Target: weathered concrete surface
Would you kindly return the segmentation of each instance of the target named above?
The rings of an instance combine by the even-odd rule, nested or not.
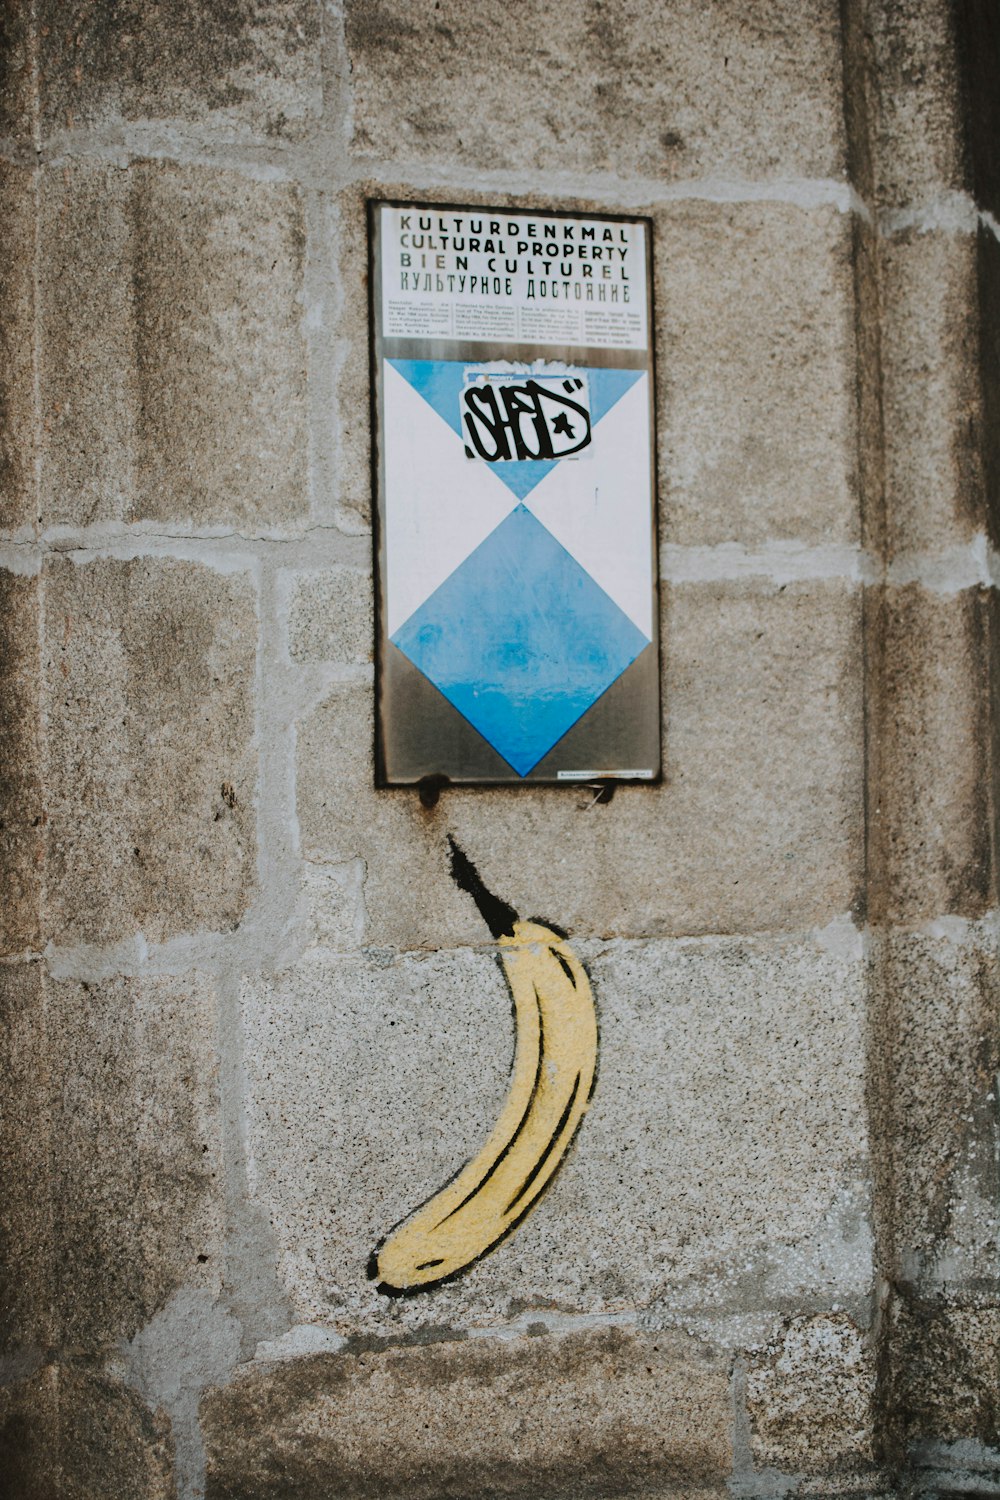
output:
[[[424,162],[446,160],[457,171],[510,169],[612,173],[619,179],[647,176],[661,181],[712,174],[724,177],[839,176],[843,169],[843,127],[837,11],[813,0],[793,13],[776,3],[757,4],[751,10],[727,0],[709,10],[689,0],[681,5],[628,0],[611,7],[580,7],[571,0],[520,5],[515,19],[501,0],[490,0],[473,10],[459,0],[417,0],[404,6],[347,0],[347,48],[351,66],[354,149],[363,155]]]
[[[173,0],[151,7],[138,3],[43,0],[37,9],[41,42],[41,103],[44,125],[50,131],[86,126],[112,126],[120,120],[178,116],[239,137],[255,131],[270,139],[296,138],[321,110],[320,53],[320,7],[305,0],[237,0],[222,7],[189,0]]]
[[[198,1406],[204,1388],[225,1384],[239,1360],[243,1330],[231,1307],[243,1293],[229,1279],[227,1302],[215,1298],[209,1290],[182,1286],[138,1333],[125,1350],[125,1375],[131,1388],[138,1393],[151,1410],[168,1414],[173,1445],[176,1483],[179,1496],[203,1495],[205,1458],[198,1420]]]
[[[49,1091],[50,1063],[43,966],[37,963],[0,966],[0,1074],[3,1078],[3,1107],[0,1111],[0,1246],[0,1361],[37,1360],[37,1351],[52,1344],[52,1295],[53,1251],[51,1227],[52,1109]]]
[[[339,685],[301,724],[298,736],[299,817],[303,852],[317,862],[365,861],[369,941],[406,948],[482,941],[481,925],[473,907],[452,888],[442,853],[445,831],[451,831],[479,864],[486,882],[521,912],[542,911],[577,934],[631,935],[801,928],[825,924],[855,903],[861,877],[861,707],[858,675],[860,604],[857,592],[840,583],[791,584],[784,588],[749,582],[665,587],[663,612],[666,784],[658,789],[620,788],[609,806],[592,805],[592,791],[555,795],[544,788],[507,791],[448,790],[432,815],[422,810],[413,794],[373,791],[371,692],[359,686]]]
[[[1000,206],[1000,174],[995,147],[1000,117],[995,80],[997,63],[1000,58],[1000,36],[995,9],[989,0],[966,0],[954,10],[955,42],[963,93],[963,111],[962,128],[971,167],[971,183],[977,203],[995,214]]]
[[[58,1375],[55,1365],[43,1365],[24,1379],[11,1381],[0,1387],[0,1453],[4,1466],[4,1475],[10,1494],[18,1499],[55,1494],[58,1475],[58,1437],[56,1412]]]
[[[996,1299],[976,1298],[959,1299],[940,1296],[933,1298],[905,1297],[894,1308],[894,1410],[901,1417],[901,1440],[907,1444],[974,1439],[995,1450],[1000,1432],[1000,1390],[997,1372],[997,1351],[1000,1346],[1000,1309]]]
[[[875,1375],[873,1354],[860,1328],[844,1313],[790,1319],[768,1345],[752,1352],[746,1378],[747,1404],[752,1426],[751,1445],[755,1464],[794,1473],[835,1473],[840,1467],[853,1472],[861,1462],[873,1459]]]
[[[366,200],[413,194],[417,200],[440,197],[423,189],[365,179],[339,191],[327,204],[324,270],[329,279],[330,319],[328,344],[331,360],[328,424],[323,423],[327,453],[325,459],[327,504],[340,528],[353,533],[370,533],[372,526],[372,497],[369,332],[367,227],[362,234],[360,226],[366,225]],[[469,202],[484,201],[479,187],[468,197]],[[366,288],[366,295],[357,295],[360,287]]]
[[[45,259],[40,270],[43,330],[41,400],[47,438],[42,472],[45,522],[82,525],[104,519],[176,521],[201,526],[277,529],[308,516],[304,337],[301,329],[304,234],[300,193],[287,183],[254,182],[241,174],[139,160],[127,168],[78,162],[47,174],[41,228]]]
[[[986,500],[986,526],[994,548],[1000,543],[1000,506],[996,498],[1000,493],[1000,242],[990,230],[981,225],[977,238],[977,281],[979,316],[978,347],[980,364],[981,458]]]
[[[659,210],[655,220],[661,532],[665,542],[704,546],[737,541],[751,548],[770,538],[792,538],[801,543],[856,542],[859,522],[856,491],[854,310],[850,222],[831,208],[814,211],[774,204],[733,205],[683,203]]]
[[[368,926],[364,895],[365,870],[361,859],[335,864],[307,864],[303,871],[303,892],[307,905],[310,934],[309,945],[335,949],[354,949],[364,942]]]
[[[32,36],[31,32],[32,8],[28,0],[7,0],[0,15],[0,139],[6,137],[21,147],[31,140],[33,120],[33,88],[31,52]]]
[[[881,292],[883,303],[882,359],[887,501],[887,550],[890,561],[902,552],[961,545],[985,526],[986,514],[981,447],[985,435],[981,405],[976,240],[972,236],[910,230],[882,243],[880,252]]]
[[[222,1273],[222,1165],[215,997],[210,983],[199,975],[182,978],[118,979],[94,983],[49,981],[46,1021],[51,1039],[53,1240],[57,1250],[55,1296],[57,1325],[64,1344],[89,1350],[106,1349],[133,1335],[181,1284],[219,1289]]]
[[[990,660],[993,644],[995,600],[987,589],[968,589],[946,598],[911,584],[886,590],[880,647],[883,654],[879,709],[882,783],[879,789],[879,837],[883,839],[884,879],[872,893],[872,915],[900,923],[920,922],[948,913],[978,918],[995,900],[992,820],[997,816],[990,800]]]
[[[201,1411],[208,1458],[207,1500],[230,1500],[251,1495],[268,1500],[310,1500],[316,1493],[351,1500],[404,1496],[409,1500],[518,1497],[606,1497],[666,1493],[722,1493],[731,1464],[728,1374],[725,1363],[694,1339],[606,1331],[506,1341],[443,1342],[422,1347],[378,1348],[249,1369],[230,1386],[206,1397]]]
[[[954,42],[955,15],[962,7],[919,0],[862,0],[868,59],[877,83],[870,91],[869,121],[876,172],[873,186],[877,203],[888,208],[923,204],[941,192],[960,191],[968,183],[962,124],[966,110]]]
[[[147,1500],[177,1500],[172,1475],[170,1431],[163,1414],[152,1414],[129,1389],[98,1373],[66,1365],[46,1364],[29,1378],[0,1388],[0,1444],[6,1493],[20,1500],[47,1500],[51,1495],[63,1500],[109,1500],[113,1497]]]
[[[357,665],[372,661],[374,636],[372,573],[370,567],[335,566],[323,571],[301,573],[288,581],[289,600],[288,615],[289,647],[292,661],[303,664],[330,662],[346,665]]]
[[[0,160],[0,196],[5,208],[0,220],[0,351],[0,528],[14,529],[35,523],[34,463],[36,450],[33,347],[34,339],[35,178],[29,171]],[[0,19],[0,56],[5,47]]]
[[[140,932],[153,942],[187,930],[235,928],[254,889],[256,771],[253,716],[255,605],[253,584],[245,574],[222,575],[195,563],[151,559],[75,561],[55,559],[46,567],[46,709],[49,725],[59,725],[47,742],[47,919],[60,944],[109,942]]]
[[[384,1234],[475,1153],[501,1109],[513,1048],[508,991],[491,948],[409,956],[374,949],[358,956],[314,948],[296,968],[269,980],[247,980],[243,1004],[253,1191],[261,1196],[278,1235],[281,1273],[298,1322],[329,1322],[341,1333],[500,1321],[518,1308],[608,1315],[651,1306],[659,1323],[736,1319],[765,1310],[848,1303],[860,1313],[871,1289],[871,1249],[865,1204],[866,1150],[862,1068],[863,966],[849,925],[813,943],[752,940],[612,944],[592,951],[591,968],[601,1022],[600,1077],[590,1113],[559,1178],[512,1239],[459,1280],[417,1300],[387,1301],[366,1278],[367,1253]]]
[[[0,955],[16,954],[39,947],[44,812],[40,779],[39,708],[39,580],[0,571],[0,722],[3,726],[3,754],[0,760],[0,866],[4,893],[0,908]]]
[[[99,1497],[135,1496],[145,1500],[175,1500],[170,1429],[164,1413],[150,1411],[137,1396],[118,1381],[91,1371],[62,1367],[58,1373],[56,1390],[58,1406],[58,1500],[95,1500]]]
[[[1000,1366],[996,1363],[997,1225],[996,790],[997,740],[995,591],[969,588],[971,568],[988,578],[987,534],[995,538],[997,261],[993,233],[977,220],[996,176],[990,140],[1000,42],[994,9],[972,0],[968,5],[861,5],[868,71],[866,97],[881,231],[875,301],[882,306],[881,337],[862,377],[878,395],[883,437],[868,476],[869,534],[879,545],[881,520],[893,586],[870,616],[869,912],[879,925],[871,940],[871,1101],[880,1253],[889,1296],[881,1328],[879,1438],[902,1479],[929,1493],[966,1493],[996,1480]],[[984,190],[977,206],[968,187]]]
[[[927,1290],[962,1287],[1000,1289],[1000,1200],[998,1072],[1000,1065],[999,983],[996,922],[992,917],[977,924],[944,919],[919,931],[882,939],[882,975],[889,997],[891,1029],[878,1039],[892,1060],[892,1134],[896,1275],[908,1286],[921,1286]]]

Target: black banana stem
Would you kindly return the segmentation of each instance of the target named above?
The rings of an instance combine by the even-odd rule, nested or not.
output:
[[[513,936],[515,923],[518,919],[518,914],[511,906],[494,895],[486,888],[475,866],[450,834],[448,838],[451,854],[451,874],[457,885],[472,897],[492,935],[496,939],[506,936]]]

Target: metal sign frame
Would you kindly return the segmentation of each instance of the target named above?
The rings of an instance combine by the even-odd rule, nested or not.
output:
[[[389,788],[426,784],[571,786],[595,781],[656,783],[661,779],[652,223],[643,216],[537,208],[374,199],[368,201],[374,567],[376,583],[376,785]],[[413,289],[383,281],[388,254],[396,259],[406,222]],[[529,252],[569,244],[580,259],[553,258],[543,274],[556,273],[541,294],[544,259]],[[643,293],[626,314],[596,290],[634,296],[639,276]],[[601,235],[615,239],[617,283],[604,270]],[[562,334],[562,342],[539,336],[547,328]]]

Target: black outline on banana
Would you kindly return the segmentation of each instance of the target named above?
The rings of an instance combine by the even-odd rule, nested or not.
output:
[[[571,1145],[593,1094],[597,1070],[598,1024],[588,975],[566,943],[564,933],[535,919],[524,920],[486,889],[470,861],[450,836],[453,878],[472,896],[497,942],[513,1002],[516,1042],[510,1089],[496,1125],[481,1151],[439,1190],[391,1230],[371,1255],[367,1272],[386,1296],[403,1296],[432,1289],[462,1274],[515,1230],[551,1182]]]

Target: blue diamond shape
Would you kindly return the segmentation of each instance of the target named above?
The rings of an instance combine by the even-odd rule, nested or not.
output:
[[[523,504],[518,506],[392,636],[393,642],[521,776],[526,775],[649,643],[646,637]]]
[[[464,441],[459,404],[468,366],[466,362],[392,359],[388,361],[447,423],[460,439]],[[605,368],[593,368],[586,370],[590,392],[591,419],[594,427],[644,373],[640,370]],[[522,501],[555,466],[555,461],[540,460],[528,461],[513,460],[492,465],[493,472]]]

